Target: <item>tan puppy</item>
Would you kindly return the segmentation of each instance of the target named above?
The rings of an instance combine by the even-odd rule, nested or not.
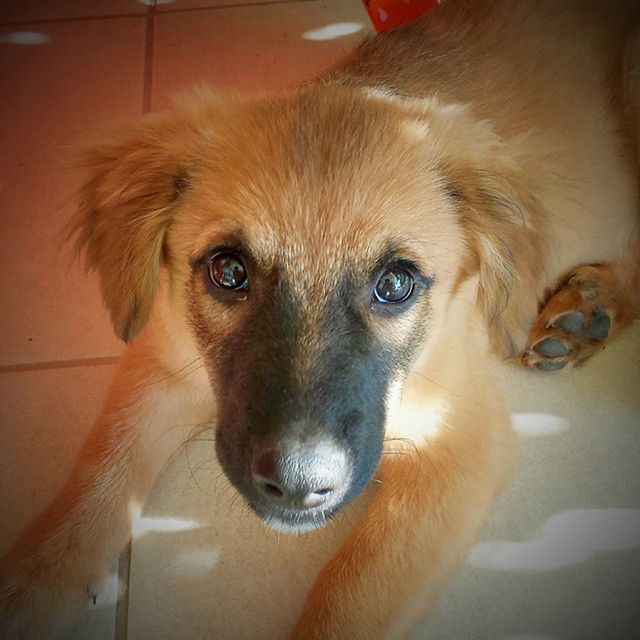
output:
[[[316,580],[292,637],[302,640],[400,638],[428,610],[438,590],[465,557],[510,469],[513,439],[508,418],[488,373],[490,348],[545,370],[577,365],[640,314],[637,135],[640,91],[639,10],[634,1],[448,1],[419,22],[364,43],[343,65],[295,91],[273,98],[245,101],[201,91],[184,96],[170,113],[150,116],[91,145],[80,161],[87,171],[73,228],[100,278],[116,332],[129,344],[102,413],[65,488],[45,513],[29,525],[0,565],[1,638],[56,638],[76,619],[129,536],[132,517],[144,501],[166,459],[199,423],[216,419],[216,453],[229,478],[260,517],[277,528],[300,531],[320,526],[375,478],[382,479],[367,513]]]

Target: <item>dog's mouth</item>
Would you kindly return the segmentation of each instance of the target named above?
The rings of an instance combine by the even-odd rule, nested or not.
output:
[[[284,507],[269,507],[268,509],[251,502],[247,502],[254,512],[265,524],[274,529],[288,533],[303,533],[312,531],[321,528],[327,524],[335,512],[335,509],[331,510],[318,508],[301,509],[291,509]]]
[[[282,532],[301,533],[322,528],[340,508],[359,492],[359,483],[354,483],[354,468],[353,457],[347,445],[340,442],[327,433],[304,438],[296,434],[287,433],[277,438],[263,438],[238,448],[238,440],[224,437],[233,431],[219,429],[216,436],[216,451],[219,462],[227,477],[254,513],[268,526]]]

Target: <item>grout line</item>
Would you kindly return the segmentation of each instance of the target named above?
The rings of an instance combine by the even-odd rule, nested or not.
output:
[[[40,19],[30,20],[28,19],[16,21],[8,21],[4,22],[0,20],[0,27],[23,26],[46,24],[53,24],[67,22],[80,22],[96,20],[107,20],[129,18],[143,18],[145,15],[144,11],[139,13],[102,15],[70,17],[60,18]]]
[[[163,15],[212,10],[249,7],[258,7],[289,4],[299,4],[315,2],[318,0],[270,0],[272,1],[260,2],[255,1],[251,2],[234,2],[232,1],[228,4],[215,5],[211,6],[189,7],[172,9],[167,7],[158,11],[158,15]]]
[[[101,356],[103,357],[84,358],[65,360],[42,361],[30,363],[16,364],[0,365],[0,374],[22,372],[36,371],[54,369],[60,369],[80,367],[110,365],[116,364],[119,360],[119,356]]]
[[[154,43],[156,9],[154,1],[153,5],[149,6],[146,19],[145,36],[144,68],[143,71],[143,85],[142,108],[143,113],[147,113],[151,109],[152,87],[152,82]]]
[[[248,7],[272,6],[277,5],[310,3],[318,0],[272,0],[264,2],[248,2],[244,3],[231,1],[229,4],[197,7],[178,8],[174,9],[166,8],[158,11],[154,5],[150,5],[148,9],[154,9],[154,15],[164,15],[184,13],[198,11]],[[149,16],[149,12],[145,13],[140,13],[101,15],[28,20],[10,21],[4,22],[0,19],[0,27],[22,26],[59,23],[68,22],[76,22],[96,20],[132,18],[139,18]]]
[[[118,562],[118,584],[123,590],[118,592],[115,616],[115,621],[114,640],[127,640],[128,634],[129,593],[132,549],[131,539],[130,538],[120,556]]]

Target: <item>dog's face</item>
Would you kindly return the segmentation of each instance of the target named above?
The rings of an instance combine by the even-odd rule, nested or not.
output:
[[[460,217],[460,194],[444,171],[438,145],[430,141],[428,124],[367,92],[320,95],[305,91],[283,99],[204,108],[183,121],[153,123],[156,148],[162,135],[177,136],[178,142],[162,142],[144,176],[131,184],[132,158],[143,145],[139,137],[135,152],[129,137],[129,159],[115,158],[110,178],[124,194],[133,194],[121,216],[135,216],[134,201],[148,210],[139,227],[109,238],[108,222],[101,226],[100,210],[113,207],[113,191],[102,175],[86,186],[84,218],[79,222],[91,259],[103,274],[103,288],[119,333],[129,339],[144,323],[157,284],[149,274],[149,253],[159,263],[161,253],[169,273],[175,304],[186,317],[207,370],[217,403],[216,451],[224,471],[255,511],[273,526],[298,531],[319,526],[367,485],[381,460],[386,423],[412,366],[446,317],[447,301],[470,267],[469,238]],[[110,250],[136,253],[112,275],[103,257]],[[134,291],[119,295],[110,289],[137,278],[122,269],[146,269]],[[141,250],[147,256],[144,265],[135,263]],[[110,224],[118,227],[117,212]]]
[[[429,329],[436,290],[451,288],[462,243],[453,205],[437,181],[414,132],[393,131],[383,111],[356,109],[352,102],[320,104],[303,99],[250,106],[227,126],[191,178],[168,241],[192,267],[184,287],[188,316],[218,400],[217,455],[229,478],[258,513],[280,527],[300,528],[323,523],[329,515],[364,488],[380,461],[389,399],[406,374]]]

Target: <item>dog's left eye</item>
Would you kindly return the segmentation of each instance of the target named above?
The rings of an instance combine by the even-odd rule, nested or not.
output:
[[[412,274],[406,268],[399,266],[392,266],[385,271],[380,277],[374,289],[374,297],[377,302],[384,303],[400,303],[406,301],[413,293],[415,282]]]
[[[213,256],[210,261],[208,270],[209,278],[214,285],[224,289],[238,291],[248,289],[248,278],[245,266],[241,258],[237,254],[230,252],[222,252]]]

